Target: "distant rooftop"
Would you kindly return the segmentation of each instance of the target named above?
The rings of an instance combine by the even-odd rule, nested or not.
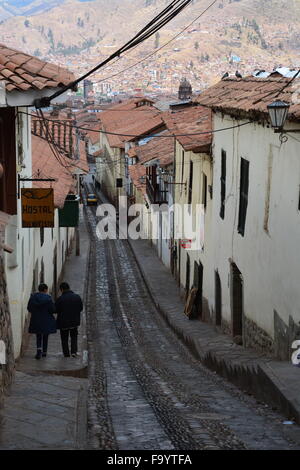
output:
[[[279,100],[290,103],[289,120],[300,120],[300,105],[297,98],[299,94],[300,86],[300,81],[297,77],[291,84],[291,78],[286,77],[277,69],[271,73],[266,77],[252,76],[252,75],[242,78],[231,77],[223,79],[215,85],[207,89],[196,98],[195,102],[204,106],[227,113],[227,114],[242,117],[250,116],[254,119],[263,117],[262,115],[268,116],[267,106],[275,100]],[[294,72],[292,78],[296,75]]]

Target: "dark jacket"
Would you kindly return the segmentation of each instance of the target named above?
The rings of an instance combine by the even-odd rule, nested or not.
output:
[[[53,314],[55,311],[54,304],[50,295],[44,293],[38,292],[39,293],[32,294],[28,303],[27,309],[31,314],[29,329],[29,333],[40,334],[49,334],[56,333],[56,322]]]
[[[57,329],[64,329],[73,328],[80,325],[80,314],[83,308],[82,300],[79,295],[75,294],[73,291],[69,290],[62,293],[62,294],[57,300],[55,306],[57,314]]]

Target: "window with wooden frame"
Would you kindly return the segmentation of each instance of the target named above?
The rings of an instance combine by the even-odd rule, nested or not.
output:
[[[222,150],[221,157],[221,175],[220,179],[221,183],[221,199],[220,212],[220,216],[223,220],[225,216],[225,208],[226,188],[226,151]]]
[[[244,237],[245,230],[246,218],[248,203],[249,179],[249,161],[241,157],[240,176],[240,196],[239,211],[238,228],[238,232]]]

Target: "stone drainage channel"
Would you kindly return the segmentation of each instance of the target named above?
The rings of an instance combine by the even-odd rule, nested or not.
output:
[[[156,309],[141,275],[129,244],[126,240],[98,240],[96,236],[96,209],[85,206],[85,217],[91,240],[91,245],[87,273],[88,286],[86,297],[87,325],[89,356],[89,444],[91,448],[110,450],[154,450],[262,449],[299,449],[299,445],[292,439],[292,434],[287,432],[281,416],[241,391],[200,364],[167,326]]]

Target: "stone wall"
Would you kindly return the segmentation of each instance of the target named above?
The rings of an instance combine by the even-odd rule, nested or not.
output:
[[[0,340],[4,341],[5,345],[6,353],[6,365],[0,365],[0,407],[2,404],[5,390],[11,383],[13,378],[14,368],[13,345],[9,305],[8,301],[6,284],[3,255],[3,252],[0,247]]]
[[[248,318],[244,316],[244,333],[243,338],[244,346],[246,347],[255,349],[257,351],[261,352],[270,356],[274,356],[274,342],[272,338],[262,329],[254,322]]]
[[[223,318],[222,317],[221,324],[221,329],[224,334],[231,335],[232,333],[232,331],[231,326],[229,322]]]
[[[300,325],[295,323],[292,317],[289,315],[289,324],[287,325],[276,311],[274,311],[274,347],[275,355],[278,359],[283,360],[290,360],[293,350],[290,348],[294,340],[300,340]]]

